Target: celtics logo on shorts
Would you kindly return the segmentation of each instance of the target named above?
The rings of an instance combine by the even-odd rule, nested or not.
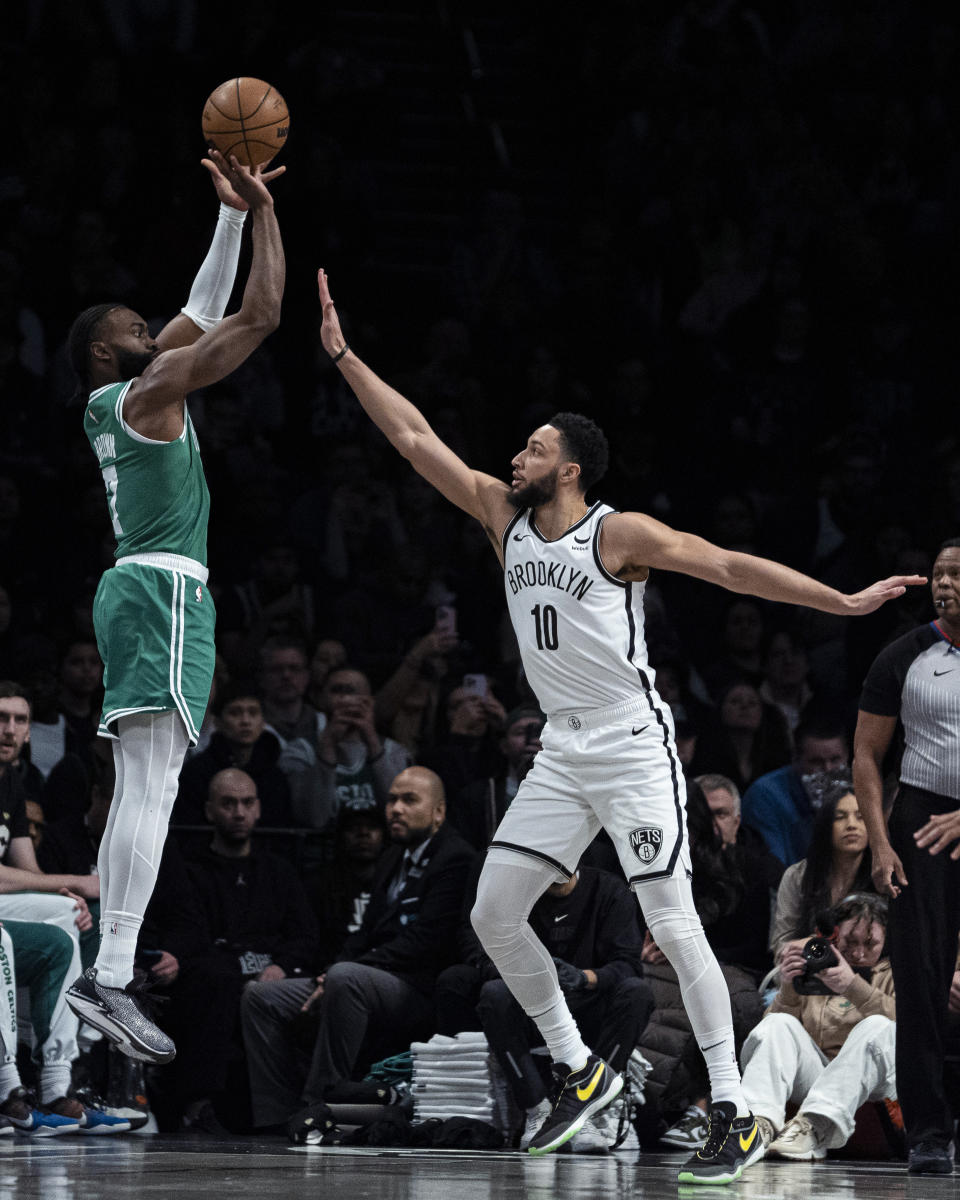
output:
[[[639,860],[647,866],[658,857],[663,844],[663,828],[654,826],[644,826],[631,831],[630,836],[631,847]]]

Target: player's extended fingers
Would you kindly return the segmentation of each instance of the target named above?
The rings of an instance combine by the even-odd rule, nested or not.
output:
[[[927,577],[918,575],[900,575],[891,577],[884,581],[888,586],[900,589],[901,594],[907,587],[923,585],[927,583]]]
[[[328,279],[324,268],[318,269],[318,286],[319,298],[323,309],[326,310],[326,306],[334,304],[330,295]]]
[[[281,165],[266,172],[261,174],[261,178],[263,182],[267,183],[284,174],[287,169],[285,165]]]

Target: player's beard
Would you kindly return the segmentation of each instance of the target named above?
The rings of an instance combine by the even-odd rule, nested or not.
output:
[[[511,505],[520,510],[529,508],[535,509],[553,500],[556,496],[559,467],[555,469],[538,481],[532,482],[517,490],[511,490],[507,497]]]
[[[125,381],[140,376],[156,356],[157,351],[136,351],[123,348],[117,348],[117,368],[120,374],[120,378]]]

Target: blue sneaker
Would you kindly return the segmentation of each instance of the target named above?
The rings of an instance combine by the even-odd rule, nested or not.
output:
[[[0,1107],[0,1114],[7,1119],[16,1130],[36,1137],[55,1136],[62,1134],[80,1132],[80,1119],[45,1111],[40,1107],[35,1094],[21,1086],[14,1089]]]
[[[83,1106],[83,1116],[80,1122],[80,1133],[92,1135],[107,1135],[128,1132],[131,1128],[131,1121],[124,1117],[114,1115],[106,1111],[101,1100],[90,1091],[78,1091],[74,1096]]]

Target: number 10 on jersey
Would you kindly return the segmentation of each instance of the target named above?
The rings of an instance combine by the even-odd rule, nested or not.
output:
[[[537,646],[540,651],[544,649],[554,651],[558,649],[558,626],[556,609],[551,605],[542,606],[538,604],[531,610],[531,614],[534,618]]]

